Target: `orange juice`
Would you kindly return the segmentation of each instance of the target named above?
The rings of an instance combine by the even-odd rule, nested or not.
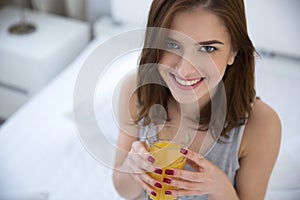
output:
[[[158,141],[151,146],[149,152],[154,156],[156,160],[154,164],[163,169],[163,174],[161,175],[154,173],[149,173],[150,176],[162,183],[162,188],[152,188],[156,191],[157,195],[156,197],[150,194],[147,195],[149,195],[149,199],[156,200],[173,200],[178,198],[175,196],[165,195],[165,191],[172,189],[174,189],[174,187],[168,186],[170,185],[164,183],[163,180],[166,177],[165,172],[166,169],[174,168],[179,169],[183,169],[185,164],[185,159],[180,153],[180,145],[177,144],[169,141]]]

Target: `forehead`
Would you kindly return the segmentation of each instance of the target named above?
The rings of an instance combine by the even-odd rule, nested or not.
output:
[[[196,41],[219,40],[225,43],[230,43],[230,36],[224,23],[222,19],[215,14],[200,7],[191,10],[181,11],[176,13],[172,21],[170,29],[177,31],[191,38]],[[171,31],[170,37],[177,37]]]

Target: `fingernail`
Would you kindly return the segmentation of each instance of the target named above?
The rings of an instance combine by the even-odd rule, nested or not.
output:
[[[153,196],[157,196],[156,192],[152,191],[151,193]]]
[[[147,160],[152,163],[156,162],[155,161],[155,158],[151,156],[148,156]]]
[[[153,171],[158,174],[162,174],[163,170],[162,172],[162,169],[157,168]]]
[[[162,184],[161,184],[158,182],[157,182],[153,185],[158,188],[162,188]]]
[[[171,179],[167,178],[165,178],[164,177],[163,182],[169,184],[171,183]]]
[[[165,172],[165,174],[170,175],[174,175],[174,170],[168,169],[166,169]]]
[[[187,151],[189,150],[182,148],[180,150],[180,154],[181,152],[184,156],[185,155],[189,152]]]
[[[171,195],[173,193],[170,191],[165,191],[165,195]]]

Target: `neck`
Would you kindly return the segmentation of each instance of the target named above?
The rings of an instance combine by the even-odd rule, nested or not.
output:
[[[191,117],[198,117],[201,109],[202,109],[209,104],[211,100],[216,93],[217,91],[217,87],[214,88],[198,99],[199,100],[191,103],[183,104],[181,104],[176,101],[177,107],[180,111],[181,108],[181,114]]]
[[[170,98],[172,99],[171,101],[173,105],[173,107],[178,111],[176,111],[179,115],[181,119],[180,121],[185,124],[189,124],[187,125],[190,126],[194,127],[199,125],[200,110],[202,109],[210,103],[212,97],[216,94],[217,88],[218,87],[216,87],[196,101],[192,103],[185,104],[181,104],[177,102],[174,98]]]

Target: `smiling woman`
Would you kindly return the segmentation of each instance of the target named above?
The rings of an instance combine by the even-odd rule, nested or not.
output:
[[[169,37],[171,41],[175,41],[170,46],[168,41],[166,47],[167,51],[163,53],[159,62],[161,65],[159,69],[160,74],[169,87],[173,95],[176,99],[182,103],[189,102],[190,96],[187,100],[186,94],[179,90],[193,90],[197,99],[209,95],[209,90],[214,88],[224,75],[227,65],[231,65],[235,58],[236,54],[231,45],[230,35],[227,33],[226,28],[218,17],[210,12],[200,7],[189,12],[180,12],[176,14],[169,29],[182,33],[185,37],[173,34]],[[174,79],[176,87],[172,86]],[[207,102],[203,102],[203,105],[207,104]],[[179,55],[175,55],[177,51]]]
[[[275,111],[271,109],[268,105],[255,97],[254,80],[254,58],[255,50],[247,32],[244,4],[243,0],[154,0],[150,9],[144,46],[141,55],[137,77],[125,81],[120,100],[120,130],[118,142],[119,150],[116,155],[114,178],[115,187],[124,198],[133,199],[143,194],[145,189],[152,199],[162,195],[157,189],[166,183],[177,189],[168,189],[163,195],[172,196],[180,196],[180,199],[195,199],[199,200],[210,199],[227,199],[260,200],[264,198],[269,179],[279,150],[281,130],[280,121]],[[189,132],[194,136],[188,148],[180,151],[187,160],[187,164],[183,170],[168,168],[161,169],[156,164],[156,158],[149,153],[143,140],[146,131],[158,123],[180,125],[181,130]],[[154,172],[165,179],[149,177],[147,172]],[[153,33],[151,27],[155,27],[157,32]],[[158,48],[149,47],[153,43]]]

